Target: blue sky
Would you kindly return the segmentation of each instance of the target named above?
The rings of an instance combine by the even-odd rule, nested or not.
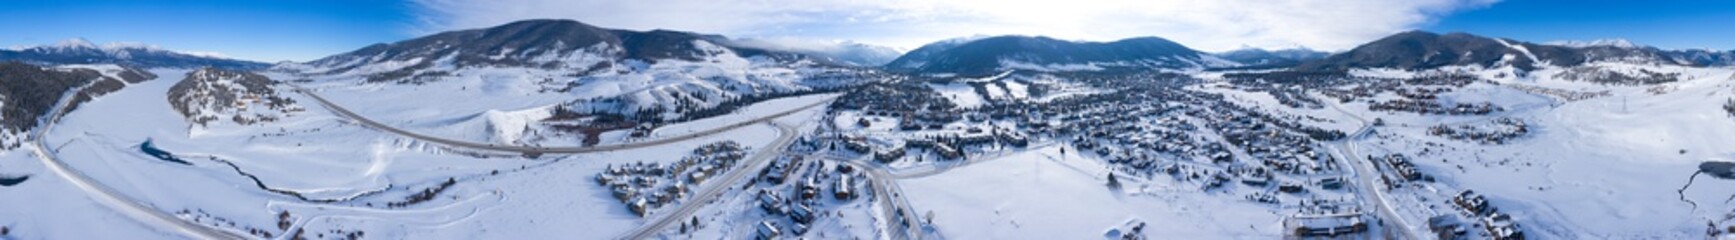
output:
[[[485,27],[528,18],[570,18],[605,27],[643,30],[657,28],[717,33],[740,37],[821,43],[851,41],[891,46],[907,50],[932,41],[964,36],[1012,34],[1053,36],[1064,39],[1104,41],[1140,36],[1162,36],[1206,51],[1224,51],[1247,47],[1284,48],[1301,46],[1325,50],[1340,50],[1396,32],[1413,29],[1443,32],[1458,31],[1537,42],[1621,38],[1666,48],[1735,48],[1735,1],[1495,0],[1169,0],[1088,0],[1066,1],[1036,0],[431,0],[57,0],[53,1],[0,1],[0,47],[42,45],[80,36],[98,43],[133,42],[186,51],[215,52],[237,58],[273,62],[283,60],[309,60],[377,43],[397,41],[444,30]]]
[[[1430,31],[1447,32],[1457,31],[1536,42],[1560,40],[1585,40],[1615,38],[1624,38],[1636,43],[1667,48],[1690,48],[1735,49],[1735,1],[1714,0],[1507,0],[1483,9],[1462,12],[1450,15],[1425,28]]]
[[[137,42],[174,50],[214,52],[237,58],[265,61],[292,60],[307,60],[359,48],[372,43],[396,41],[412,36],[416,19],[411,14],[412,4],[400,1],[365,0],[189,0],[153,1],[122,0],[56,0],[52,1],[4,1],[0,6],[0,39],[0,46],[22,46],[50,44],[67,39],[81,37],[100,44],[111,42]]]

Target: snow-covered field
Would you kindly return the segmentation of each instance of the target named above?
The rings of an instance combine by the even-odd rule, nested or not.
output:
[[[49,170],[27,149],[0,151],[0,170],[7,174],[30,174],[31,178],[18,185],[0,188],[0,216],[0,225],[10,226],[10,236],[22,239],[172,239],[178,236],[175,232],[164,230],[135,221],[113,211],[88,197],[73,184]]]
[[[1735,194],[1735,185],[1722,184],[1728,180],[1699,176],[1683,191],[1700,162],[1708,161],[1735,161],[1735,147],[1728,138],[1735,135],[1735,121],[1719,107],[1735,94],[1735,70],[1645,66],[1626,66],[1684,73],[1682,81],[1651,86],[1624,86],[1595,84],[1552,77],[1558,69],[1547,69],[1531,73],[1530,77],[1497,77],[1489,71],[1479,73],[1502,84],[1476,83],[1440,97],[1442,102],[1492,102],[1508,110],[1487,116],[1426,116],[1408,113],[1368,112],[1364,102],[1345,103],[1343,109],[1368,119],[1381,118],[1388,126],[1375,128],[1377,136],[1361,142],[1364,155],[1406,153],[1428,174],[1439,176],[1449,189],[1438,192],[1398,190],[1393,198],[1406,203],[1404,215],[1416,223],[1441,210],[1429,210],[1419,202],[1437,202],[1461,189],[1470,189],[1486,195],[1503,212],[1512,213],[1534,238],[1670,238],[1677,239],[1703,237],[1707,221],[1727,226],[1727,216],[1735,207],[1726,199]],[[1503,146],[1451,140],[1426,134],[1429,127],[1441,124],[1470,124],[1487,122],[1499,117],[1513,117],[1530,123],[1531,133]],[[1502,85],[1525,85],[1584,92],[1608,91],[1610,95],[1574,101],[1528,92]],[[1329,117],[1332,113],[1311,113]]]
[[[1236,196],[1223,196],[1200,193],[1195,185],[1156,180],[1145,182],[1122,178],[1128,185],[1122,190],[1112,190],[1106,186],[1107,171],[1099,160],[1078,155],[1072,150],[1062,157],[1058,147],[1049,147],[955,169],[940,175],[899,181],[915,209],[925,214],[931,210],[939,232],[948,238],[965,239],[1098,239],[1112,229],[1124,227],[1128,222],[1146,222],[1146,235],[1182,239],[1268,239],[1278,237],[1281,231],[1277,209],[1241,200]]]
[[[391,135],[352,124],[317,106],[279,121],[249,126],[221,126],[196,136],[188,133],[190,124],[169,108],[165,91],[182,77],[183,71],[157,71],[164,78],[135,85],[82,106],[57,124],[46,140],[70,166],[132,198],[182,218],[243,232],[255,231],[280,237],[299,229],[306,235],[338,236],[362,229],[369,238],[528,238],[552,236],[612,238],[643,222],[590,179],[607,165],[637,162],[672,162],[701,144],[731,139],[757,151],[779,134],[772,126],[754,125],[715,135],[648,148],[533,159],[454,150]],[[138,238],[146,233],[169,238],[169,232],[157,232],[90,202],[52,173],[42,171],[26,151],[13,151],[0,155],[7,174],[28,173],[36,175],[25,184],[0,189],[27,198],[6,198],[8,206],[37,205],[32,208],[3,208],[7,216],[41,216],[28,218],[0,218],[16,236],[55,236],[47,238]],[[426,201],[404,204],[410,196],[450,179],[457,182]],[[189,164],[160,160],[143,152],[140,145],[148,139],[158,148],[172,153]],[[279,229],[279,214],[288,211],[288,229]],[[68,228],[102,226],[100,231],[80,231]],[[314,102],[299,94],[285,94],[300,102]],[[812,117],[818,108],[789,118]]]

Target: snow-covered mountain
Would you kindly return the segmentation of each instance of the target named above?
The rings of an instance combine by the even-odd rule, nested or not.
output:
[[[992,36],[979,35],[975,36],[947,39],[924,45],[908,52],[894,59],[883,66],[885,68],[897,70],[912,70],[921,68],[937,55],[950,49],[973,41],[991,37]]]
[[[865,67],[870,67],[883,65],[894,60],[903,54],[897,50],[890,47],[847,41],[821,41],[794,39],[730,39],[726,45],[794,52],[822,58],[828,58],[830,61]]]
[[[1439,34],[1421,31],[1410,31],[1389,36],[1322,59],[1301,64],[1297,69],[1306,70],[1337,70],[1363,68],[1383,68],[1416,70],[1453,66],[1472,66],[1487,67],[1510,66],[1525,70],[1532,70],[1543,67],[1568,67],[1597,62],[1619,62],[1695,66],[1728,66],[1735,63],[1734,53],[1703,50],[1670,51],[1628,43],[1608,42],[1601,44],[1576,44],[1562,45],[1540,44],[1508,39],[1493,38],[1461,33]]]
[[[479,108],[451,113],[457,115],[479,114],[491,110],[509,110],[556,105],[573,112],[642,115],[648,120],[671,120],[695,117],[690,113],[707,112],[772,96],[841,88],[875,80],[875,71],[825,57],[749,44],[716,35],[664,30],[642,31],[608,29],[570,20],[526,20],[488,28],[452,31],[388,44],[380,44],[308,62],[281,64],[273,69],[324,84],[382,86],[357,89],[378,94],[432,87],[442,89],[441,94],[517,102],[515,109]]]
[[[1195,50],[1165,39],[1154,37],[1131,38],[1110,42],[1086,42],[1070,41],[1038,36],[1000,36],[967,41],[945,41],[920,48],[886,65],[889,70],[929,74],[987,75],[1007,70],[1064,71],[1090,71],[1114,68],[1144,68],[1181,69],[1232,66],[1239,64]]]
[[[836,63],[796,53],[730,44],[736,42],[722,36],[665,30],[639,31],[607,29],[571,20],[524,20],[490,28],[453,31],[387,44],[377,44],[353,51],[298,64],[285,64],[283,68],[316,75],[347,75],[364,77],[371,82],[395,82],[416,81],[448,75],[454,70],[480,68],[528,68],[569,71],[573,76],[584,76],[610,72],[634,72],[650,65],[667,62],[701,62],[720,57],[751,58],[762,63],[782,65],[832,65]]]
[[[171,51],[148,45],[128,43],[112,43],[99,46],[86,40],[76,38],[63,41],[56,44],[9,50],[0,50],[0,60],[14,60],[46,65],[75,64],[112,64],[144,68],[178,68],[189,69],[207,67],[248,70],[263,69],[271,65],[264,63],[233,59],[205,54],[199,54]]]
[[[1599,39],[1587,41],[1570,40],[1554,41],[1544,43],[1544,44],[1551,45],[1580,48],[1589,47],[1606,47],[1629,48],[1633,48],[1646,47],[1646,46],[1637,44],[1626,39],[1615,38],[1613,39]]]
[[[1255,48],[1248,48],[1244,49],[1229,51],[1215,54],[1215,56],[1249,66],[1282,67],[1294,66],[1303,62],[1321,59],[1329,55],[1331,53],[1302,48],[1285,49],[1275,50],[1270,50]]]

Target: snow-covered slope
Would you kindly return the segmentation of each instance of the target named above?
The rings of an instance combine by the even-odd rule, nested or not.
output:
[[[119,90],[130,83],[136,83],[155,78],[155,75],[135,69],[111,65],[72,65],[56,67],[45,67],[12,61],[0,63],[0,149],[11,149],[19,147],[26,133],[34,129],[45,116],[61,101],[71,99],[66,108],[75,109],[81,104],[99,96]]]
[[[1492,38],[1463,33],[1439,34],[1421,31],[1410,31],[1389,36],[1322,59],[1301,64],[1296,69],[1308,71],[1326,71],[1362,68],[1382,68],[1420,70],[1447,67],[1477,66],[1491,68],[1509,65],[1522,70],[1532,70],[1544,67],[1569,67],[1587,63],[1616,61],[1623,62],[1693,66],[1729,66],[1735,63],[1735,52],[1723,52],[1704,50],[1689,50],[1671,51],[1648,47],[1630,46],[1616,42],[1597,44],[1538,44],[1509,39]]]
[[[293,100],[282,96],[273,87],[274,81],[264,76],[252,73],[227,71],[213,68],[205,68],[189,73],[169,90],[167,99],[176,110],[198,129],[209,127],[215,121],[230,122],[241,125],[249,125],[261,122],[272,122],[304,109]]]
[[[1057,72],[1074,71],[1096,71],[1114,68],[1146,69],[1150,68],[1173,69],[1190,69],[1233,66],[1240,64],[1198,51],[1165,39],[1154,37],[1131,38],[1110,42],[1077,42],[1037,36],[999,36],[967,41],[951,40],[932,44],[911,52],[887,65],[888,69],[899,71],[929,74],[987,75],[1013,69]]]
[[[309,62],[278,65],[275,69],[288,74],[283,78],[308,79],[306,84],[328,91],[336,98],[438,94],[444,99],[514,103],[447,109],[436,116],[419,116],[445,119],[477,114],[490,110],[512,110],[558,105],[572,112],[622,115],[656,121],[688,119],[737,104],[752,102],[765,97],[841,88],[878,80],[876,71],[852,67],[799,53],[735,45],[733,41],[720,36],[662,30],[644,32],[606,29],[568,20],[527,20],[490,28],[454,31],[388,44],[381,44]],[[389,108],[423,106],[424,102],[376,101]]]

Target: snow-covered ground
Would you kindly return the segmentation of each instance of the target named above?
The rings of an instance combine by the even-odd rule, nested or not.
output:
[[[612,238],[643,222],[590,178],[606,166],[637,162],[674,162],[698,145],[730,139],[756,151],[776,137],[776,129],[763,125],[753,125],[710,136],[648,148],[533,159],[456,150],[423,143],[355,125],[318,106],[278,121],[246,126],[218,126],[207,134],[189,135],[189,124],[169,107],[165,92],[183,76],[185,71],[165,70],[156,72],[165,78],[138,84],[96,100],[67,115],[45,140],[71,167],[164,213],[242,233],[255,232],[281,237],[299,229],[307,236],[335,237],[361,230],[369,238],[530,238],[552,236]],[[31,196],[0,199],[10,206],[37,205],[32,208],[0,208],[8,216],[40,216],[44,219],[0,217],[0,223],[12,227],[15,234],[39,233],[50,238],[171,238],[170,233],[153,231],[90,202],[51,173],[43,172],[27,152],[13,151],[0,156],[6,174],[29,173],[35,177],[20,186],[0,188],[11,196]],[[433,188],[449,178],[457,182],[424,202],[404,204],[412,194]],[[140,150],[145,140],[189,163],[183,164],[154,158]],[[113,222],[99,231],[76,231],[70,228]],[[279,213],[288,212],[288,229],[279,229]],[[299,94],[284,94],[300,102],[314,102]],[[819,107],[790,117],[812,117]],[[823,95],[795,100],[812,102]]]
[[[48,169],[27,149],[0,151],[0,174],[28,174],[31,178],[15,186],[0,187],[0,226],[9,226],[10,237],[21,239],[172,239],[178,236],[175,232],[163,230],[131,220],[88,197],[70,182]]]
[[[979,107],[987,103],[983,96],[977,94],[972,86],[962,83],[933,83],[928,86],[961,108],[970,108]]]
[[[1649,86],[1604,85],[1556,78],[1557,69],[1538,70],[1526,77],[1496,76],[1497,70],[1475,72],[1501,85],[1479,82],[1440,96],[1442,102],[1491,102],[1508,110],[1486,116],[1427,116],[1408,113],[1369,112],[1364,101],[1345,104],[1343,108],[1358,116],[1387,120],[1387,126],[1376,128],[1376,137],[1361,142],[1364,155],[1402,153],[1411,156],[1426,174],[1438,176],[1448,189],[1440,193],[1403,188],[1394,192],[1403,214],[1413,223],[1441,213],[1426,209],[1422,202],[1435,202],[1466,188],[1486,195],[1500,211],[1513,214],[1532,237],[1633,239],[1638,238],[1697,238],[1705,235],[1707,221],[1728,226],[1727,217],[1735,208],[1726,198],[1735,194],[1735,185],[1722,184],[1725,180],[1699,175],[1682,194],[1677,194],[1703,161],[1735,161],[1735,145],[1730,145],[1729,136],[1735,136],[1735,120],[1719,107],[1735,95],[1735,70],[1605,64],[1609,68],[1631,67],[1682,73],[1682,81]],[[1427,134],[1427,128],[1435,125],[1484,123],[1499,117],[1513,117],[1529,123],[1531,133],[1502,146],[1453,140]],[[1533,86],[1582,92],[1606,92],[1610,95],[1577,100],[1523,91],[1513,86]],[[1394,76],[1408,73],[1384,72],[1375,74]]]
[[[1144,231],[1149,236],[1185,239],[1271,239],[1281,235],[1280,216],[1273,207],[1240,200],[1238,196],[1223,196],[1200,193],[1195,185],[1161,180],[1144,181],[1122,178],[1128,185],[1122,190],[1112,190],[1106,186],[1107,171],[1100,160],[1078,155],[1072,150],[1062,157],[1058,147],[1049,147],[959,168],[936,176],[899,180],[910,202],[923,214],[932,211],[939,233],[947,238],[966,239],[1100,239],[1110,230],[1121,227],[1130,221],[1142,221],[1148,224]]]

